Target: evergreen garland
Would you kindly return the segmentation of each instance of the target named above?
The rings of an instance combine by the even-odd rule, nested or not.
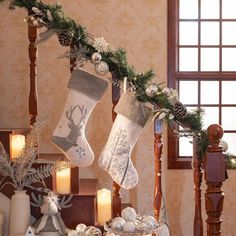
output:
[[[123,81],[124,77],[127,77],[128,84],[131,84],[135,91],[137,99],[142,102],[149,102],[159,109],[167,110],[174,115],[173,104],[162,92],[162,88],[158,85],[158,91],[155,95],[151,97],[147,95],[146,90],[154,76],[154,73],[152,69],[142,73],[138,73],[133,66],[129,65],[127,59],[127,53],[125,49],[121,48],[117,50],[113,51],[110,48],[106,51],[100,53],[103,61],[107,63],[110,72],[115,74],[118,81]],[[17,7],[26,8],[30,16],[33,12],[33,8],[36,8],[43,13],[42,17],[43,25],[49,30],[53,29],[55,33],[66,32],[72,35],[72,45],[79,47],[87,48],[85,56],[88,60],[95,51],[96,53],[96,49],[91,42],[92,36],[87,33],[85,28],[78,24],[72,19],[65,16],[63,11],[61,5],[57,4],[53,5],[45,4],[39,0],[11,0],[11,8]],[[186,117],[180,121],[175,116],[173,120],[183,127],[187,127],[191,130],[191,134],[187,135],[196,137],[199,145],[199,153],[201,157],[206,152],[208,144],[207,131],[202,129],[202,111],[199,109],[192,112],[188,112]],[[49,11],[53,19],[51,22],[47,14]],[[168,123],[173,122],[167,119]]]

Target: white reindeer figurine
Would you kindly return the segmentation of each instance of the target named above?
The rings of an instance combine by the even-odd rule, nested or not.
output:
[[[33,224],[34,230],[36,235],[43,236],[66,236],[67,234],[65,225],[63,221],[62,220],[59,210],[61,210],[61,207],[66,208],[71,206],[72,205],[67,205],[70,200],[71,200],[72,196],[71,196],[67,199],[63,198],[60,203],[58,196],[52,192],[49,192],[47,196],[43,196],[43,200],[40,194],[38,200],[33,193],[32,197],[33,199],[36,203],[37,204],[31,204],[35,206],[40,206],[41,213],[44,214]]]

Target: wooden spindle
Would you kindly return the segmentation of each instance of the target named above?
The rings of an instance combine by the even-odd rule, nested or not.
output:
[[[196,140],[194,140],[193,143],[193,175],[194,181],[195,201],[195,209],[194,224],[193,233],[194,231],[194,236],[203,236],[203,223],[201,209],[201,195],[202,187],[201,189],[202,181],[202,174],[203,176],[202,167],[202,160],[198,153],[198,146]]]
[[[37,104],[37,90],[36,71],[37,51],[37,47],[35,44],[35,43],[37,39],[37,27],[34,27],[30,25],[28,25],[28,35],[29,43],[28,50],[30,62],[29,67],[30,65],[30,83],[29,102],[29,107],[30,123],[31,127],[36,121],[36,118],[38,113]]]
[[[222,148],[218,145],[223,135],[223,129],[218,125],[215,124],[208,127],[208,137],[210,144],[208,148],[205,160],[204,171],[205,180],[207,185],[207,189],[205,195],[205,205],[207,216],[207,236],[221,236],[221,227],[222,219],[220,218],[223,211],[224,194],[222,188],[223,183],[225,180],[225,156],[222,152]]]
[[[154,138],[155,136],[154,144],[155,164],[155,178],[154,197],[154,217],[158,220],[161,207],[162,199],[162,183],[161,185],[162,177],[162,166],[161,168],[162,160],[162,150],[163,146],[162,137],[163,132],[162,129],[162,121],[157,119],[156,119],[154,123]]]
[[[77,194],[79,193],[80,185],[79,169],[80,168],[76,166],[76,167],[71,168],[71,193],[73,194]],[[70,58],[70,72],[72,73],[74,69],[76,66],[76,58]],[[75,47],[73,46],[75,45],[71,44],[70,49],[71,50]]]
[[[112,212],[113,218],[119,215],[120,217],[121,213],[121,202],[120,185],[115,182],[113,182],[113,186],[112,203]],[[112,120],[114,123],[117,114],[114,111],[115,106],[118,102],[120,97],[120,88],[116,86],[112,83],[112,105],[113,103],[112,112]],[[112,73],[112,80],[116,80],[117,77],[115,73]]]

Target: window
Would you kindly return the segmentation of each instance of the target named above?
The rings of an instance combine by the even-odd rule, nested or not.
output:
[[[229,145],[229,152],[236,153],[236,9],[236,0],[168,0],[168,83],[169,87],[175,88],[179,91],[180,101],[184,103],[189,110],[199,107],[205,109],[204,124],[205,129],[211,124],[216,123],[222,125],[225,133],[223,139],[227,141]],[[168,168],[190,168],[191,164],[192,146],[187,138],[182,138],[178,140],[169,133],[168,138]]]

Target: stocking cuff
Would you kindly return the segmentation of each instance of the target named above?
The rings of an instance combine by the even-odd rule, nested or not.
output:
[[[146,123],[149,117],[151,110],[151,109],[145,106],[145,104],[138,101],[133,93],[127,92],[123,94],[120,99],[114,110],[116,111],[114,112],[121,114],[131,120],[137,123],[143,127]]]
[[[76,90],[92,98],[93,100],[98,101],[101,99],[104,93],[108,86],[108,82],[85,71],[80,69],[76,69],[78,70],[74,70],[71,76],[70,80],[68,84],[68,88]]]

